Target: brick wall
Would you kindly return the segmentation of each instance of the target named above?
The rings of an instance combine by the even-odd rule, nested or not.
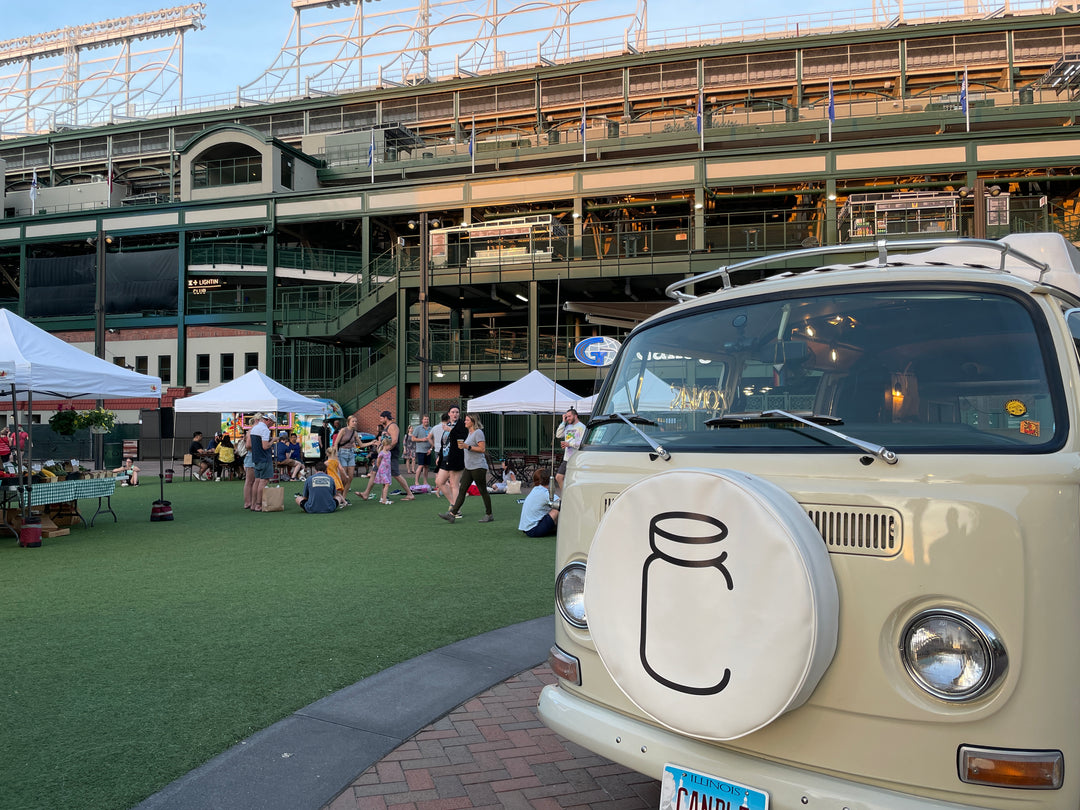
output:
[[[374,434],[378,426],[378,416],[385,409],[397,415],[397,387],[384,393],[371,403],[355,413],[359,420],[359,430]],[[465,404],[460,401],[460,385],[457,381],[452,383],[434,383],[429,386],[429,400],[433,402],[441,400],[451,400],[459,403],[463,409]],[[409,384],[407,387],[409,399],[419,400],[419,384]],[[438,419],[437,413],[433,421]]]

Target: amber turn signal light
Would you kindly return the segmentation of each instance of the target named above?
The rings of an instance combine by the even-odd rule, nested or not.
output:
[[[1063,754],[1058,750],[1015,750],[988,748],[964,745],[960,747],[958,754],[958,770],[961,781],[972,784],[1006,788],[1051,790],[1061,788],[1063,780]]]
[[[548,664],[555,675],[560,678],[576,685],[581,685],[580,671],[578,659],[566,653],[554,645],[549,651]]]

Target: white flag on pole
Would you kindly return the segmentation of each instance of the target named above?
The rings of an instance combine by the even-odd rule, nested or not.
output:
[[[960,101],[965,118],[966,131],[970,131],[969,99],[968,70],[965,65],[961,88]]]
[[[828,139],[830,143],[832,140],[832,130],[835,119],[835,99],[833,89],[832,79],[830,77],[828,85]]]

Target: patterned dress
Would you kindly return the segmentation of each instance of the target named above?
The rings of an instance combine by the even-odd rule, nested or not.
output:
[[[377,468],[374,480],[374,484],[387,484],[391,483],[390,450],[382,450],[378,456]]]

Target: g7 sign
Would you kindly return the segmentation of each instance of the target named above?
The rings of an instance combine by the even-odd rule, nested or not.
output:
[[[619,342],[609,337],[589,337],[576,344],[574,351],[575,358],[585,365],[597,367],[606,367],[613,363],[616,355],[621,346]]]

